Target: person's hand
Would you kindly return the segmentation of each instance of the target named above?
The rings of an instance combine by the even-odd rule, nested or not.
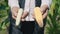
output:
[[[11,10],[13,20],[14,19],[16,19],[19,8],[18,7],[13,7]]]
[[[44,20],[47,16],[48,12],[48,11],[47,9],[45,12],[41,12],[43,17]],[[35,17],[34,12],[32,15],[35,20]]]
[[[47,17],[48,11],[48,5],[44,5],[40,7],[40,10],[43,16],[43,20],[44,19]],[[33,18],[35,17],[34,14],[32,14]]]
[[[22,17],[22,19],[26,18],[26,16],[30,13],[26,12],[23,12]]]
[[[15,19],[16,19],[19,8],[17,7],[13,7],[11,10],[12,14],[12,18]],[[22,21],[24,21],[26,16],[28,15],[28,14],[27,10],[25,13],[24,11],[21,17]]]
[[[41,13],[42,11],[43,18],[44,20],[47,16],[49,7],[48,9],[48,5],[44,5],[40,7]]]
[[[43,20],[44,19],[47,17],[48,11],[47,9],[43,14],[42,12],[43,16]]]
[[[27,12],[23,12],[22,17],[21,16],[22,21],[25,21],[25,19],[29,13],[26,11]]]

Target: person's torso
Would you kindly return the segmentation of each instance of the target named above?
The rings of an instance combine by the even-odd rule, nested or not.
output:
[[[34,8],[36,7],[40,7],[41,3],[41,0],[30,0],[30,4],[29,15],[24,19],[27,21],[34,21],[33,15],[32,15],[34,12]],[[21,8],[23,8],[24,10],[25,6],[24,8],[25,4],[25,0],[19,0],[20,9]],[[27,2],[28,2],[28,1],[27,0]]]

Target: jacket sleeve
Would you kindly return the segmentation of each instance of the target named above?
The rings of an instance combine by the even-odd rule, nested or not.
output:
[[[19,7],[19,5],[18,0],[8,0],[8,4],[10,7],[11,8],[15,7]]]
[[[27,12],[25,11],[29,12],[29,7],[31,6],[29,6],[30,4],[30,0],[25,0],[24,12]]]
[[[41,3],[42,1],[41,6],[46,5],[50,8],[50,6],[52,2],[52,0],[42,0]]]

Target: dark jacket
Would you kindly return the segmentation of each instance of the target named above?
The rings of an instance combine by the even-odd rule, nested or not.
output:
[[[25,0],[19,0],[19,4],[20,8],[24,8],[25,4]],[[36,7],[40,7],[41,3],[41,0],[35,0],[35,5]]]

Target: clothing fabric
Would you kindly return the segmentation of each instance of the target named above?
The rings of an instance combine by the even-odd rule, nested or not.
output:
[[[17,7],[23,8],[25,13],[26,10],[27,12],[28,10],[29,14],[25,19],[27,20],[23,22],[21,21],[20,25],[17,27],[15,25],[15,21],[12,17],[12,14],[10,10],[9,16],[10,20],[9,33],[10,34],[44,34],[44,27],[43,28],[39,27],[36,21],[32,18],[33,16],[32,15],[34,10],[32,10],[36,7],[34,6],[38,6],[41,2],[41,5],[39,6],[45,5],[45,4],[49,6],[47,7],[49,7],[51,3],[50,2],[52,1],[48,0],[43,1],[45,0],[28,0],[30,1],[26,0],[8,0],[8,5],[9,3],[10,8]],[[46,19],[44,19],[43,22],[44,22],[44,26],[45,26],[46,22]],[[39,2],[36,2],[37,1]],[[30,2],[30,3],[29,4],[29,2]]]
[[[9,33],[7,34],[44,34],[44,28],[46,24],[46,18],[43,20],[44,26],[43,28],[39,27],[36,21],[25,21],[23,22],[22,20],[19,26],[17,28],[15,25],[15,21],[12,17],[11,10],[9,13],[10,24],[9,29]]]
[[[32,14],[34,13],[35,4],[36,4],[35,0],[21,0],[19,1],[19,0],[8,0],[8,3],[11,8],[15,7],[13,6],[18,7],[24,8],[24,12],[27,12],[25,11],[29,12],[29,15],[24,19],[27,21],[34,21]],[[49,7],[50,7],[50,5],[52,1],[53,0],[41,0],[41,3],[40,0],[36,0],[39,1],[37,3],[39,3],[40,1],[41,5],[41,6],[46,5]],[[25,7],[22,7],[19,5],[19,2],[22,4],[24,5],[21,5]],[[36,5],[38,6],[40,4]],[[21,1],[22,1],[21,3],[20,1]]]
[[[15,6],[18,7],[19,7],[19,6],[18,2],[19,4],[18,0],[8,0],[8,3],[11,8]],[[41,0],[42,3],[41,6],[45,4],[49,6],[50,8],[50,5],[52,1],[53,0]],[[28,0],[27,0],[27,4],[28,3]],[[27,6],[28,6],[29,5],[27,5]]]
[[[9,30],[9,34],[44,34],[44,28],[46,24],[46,19],[43,20],[44,24],[44,27],[43,28],[39,27],[36,21],[21,21],[20,25],[17,27],[15,25],[15,21],[12,17],[10,12],[9,14],[10,22]]]

